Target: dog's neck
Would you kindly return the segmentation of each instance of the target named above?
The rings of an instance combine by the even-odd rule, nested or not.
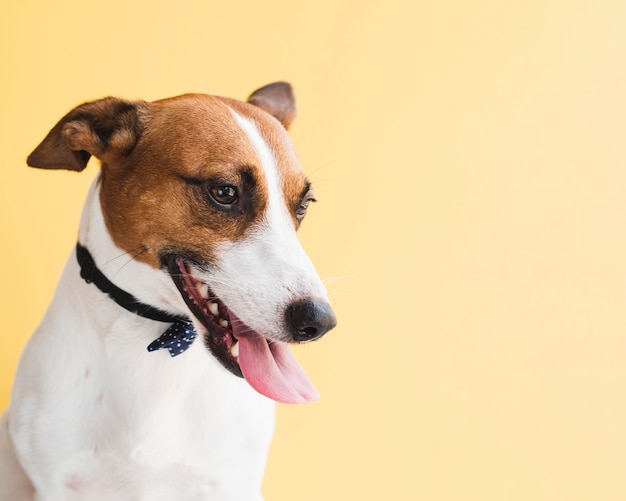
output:
[[[149,305],[142,303],[135,297],[117,286],[107,278],[97,266],[89,250],[79,242],[76,245],[76,257],[80,267],[80,275],[88,284],[92,283],[102,292],[108,296],[116,303],[125,309],[142,317],[161,322],[171,323],[181,321],[189,321],[189,318],[176,316]]]
[[[118,287],[106,277],[96,265],[88,249],[78,242],[76,246],[76,257],[80,267],[80,275],[87,284],[92,284],[119,306],[132,313],[144,318],[168,324],[167,328],[161,336],[149,344],[148,351],[155,351],[161,349],[167,349],[172,356],[177,356],[185,352],[191,345],[197,336],[197,332],[190,318],[177,316],[141,302],[137,298]]]
[[[142,303],[149,305],[177,317],[185,317],[187,310],[176,287],[166,273],[134,259],[143,249],[139,249],[126,251],[119,248],[112,240],[106,226],[100,202],[100,175],[93,182],[88,194],[81,218],[79,237],[79,242],[90,251],[95,266],[116,286],[136,298]]]

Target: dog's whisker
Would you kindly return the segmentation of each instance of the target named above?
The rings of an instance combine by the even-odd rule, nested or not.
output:
[[[351,278],[352,277],[345,275],[347,276],[332,276],[324,278],[322,281],[325,286],[327,286],[341,280],[343,280]]]
[[[139,245],[139,246],[121,254],[103,263],[103,267],[119,259],[130,255],[134,258],[140,255],[146,251],[148,250],[143,245]]]
[[[333,166],[336,162],[332,161],[328,161],[327,163],[321,164],[315,168],[311,170],[308,170],[308,176],[313,182],[315,187],[316,185],[317,187],[319,179],[314,178],[317,173],[321,171],[323,171]]]
[[[128,260],[122,264],[122,265],[112,276],[114,279],[117,275],[119,273],[129,264],[138,257],[143,254],[149,250],[147,248],[143,248],[142,250],[138,252],[133,255],[128,254],[127,252],[127,256],[131,255],[130,256]]]

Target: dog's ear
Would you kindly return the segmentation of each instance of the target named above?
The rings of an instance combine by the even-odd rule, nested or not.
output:
[[[293,90],[290,84],[286,82],[275,82],[259,89],[252,93],[248,99],[247,102],[256,106],[262,109],[273,116],[281,122],[287,130],[297,115]]]
[[[132,102],[110,97],[82,104],[71,111],[56,124],[40,144],[30,155],[27,160],[28,166],[49,169],[63,169],[77,171],[82,171],[92,155],[105,162],[114,162],[131,152],[144,129],[147,122],[148,112],[148,104],[142,101]]]

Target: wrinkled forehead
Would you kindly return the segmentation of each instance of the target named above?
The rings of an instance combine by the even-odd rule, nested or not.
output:
[[[239,101],[221,97],[197,94],[189,94],[150,103],[153,110],[145,140],[147,144],[144,153],[149,149],[154,150],[154,142],[158,145],[162,155],[173,157],[169,160],[185,170],[190,177],[201,177],[207,169],[241,168],[251,168],[260,179],[275,178],[287,198],[301,194],[306,178],[298,162],[292,142],[284,127],[275,119],[253,105]],[[161,144],[165,137],[169,144]]]

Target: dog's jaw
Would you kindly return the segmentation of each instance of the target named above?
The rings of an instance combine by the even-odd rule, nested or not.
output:
[[[207,282],[198,277],[198,272],[180,256],[171,256],[168,260],[168,269],[185,302],[194,316],[205,330],[204,334],[205,344],[214,357],[227,369],[237,376],[242,377],[258,392],[275,401],[285,403],[308,403],[319,399],[319,394],[291,352],[286,343],[270,339],[249,327],[236,316],[213,291]]]
[[[192,314],[202,325],[206,331],[204,337],[207,348],[224,367],[237,376],[242,377],[242,373],[238,363],[237,341],[233,335],[232,321],[229,310],[210,288],[208,284],[195,276],[192,265],[184,260],[181,256],[169,256],[167,260],[167,268],[182,297]]]

